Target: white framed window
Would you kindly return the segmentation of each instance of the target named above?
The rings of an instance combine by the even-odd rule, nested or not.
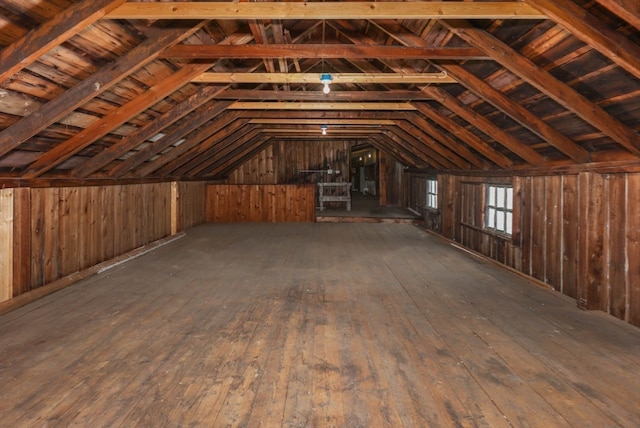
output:
[[[438,209],[438,187],[436,179],[428,179],[426,183],[426,207],[430,209],[434,209],[434,210]]]
[[[511,186],[491,185],[487,185],[486,204],[485,228],[493,230],[502,233],[512,235],[513,219],[513,189]]]

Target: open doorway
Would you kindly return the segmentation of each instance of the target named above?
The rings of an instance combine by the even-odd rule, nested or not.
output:
[[[371,146],[364,146],[354,146],[351,151],[350,162],[350,168],[352,184],[352,191],[359,193],[364,196],[368,195],[374,197],[378,195],[379,185],[379,171],[378,162],[379,154],[377,149]]]

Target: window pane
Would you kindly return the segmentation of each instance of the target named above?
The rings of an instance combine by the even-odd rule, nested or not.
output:
[[[496,189],[494,186],[490,186],[488,187],[489,197],[489,205],[494,206],[496,205],[496,200],[495,193]]]
[[[506,205],[507,209],[512,210],[513,208],[513,189],[512,187],[508,187],[507,190],[506,201]]]
[[[496,211],[494,208],[490,208],[488,209],[487,218],[487,227],[491,228],[495,228],[495,219]]]
[[[505,232],[511,235],[512,233],[512,214],[513,213],[509,212],[506,215],[506,225]]]
[[[497,198],[496,205],[499,207],[505,207],[505,188],[501,187],[497,188]]]
[[[505,213],[502,211],[497,211],[496,214],[496,224],[495,228],[499,230],[504,231],[505,229]]]

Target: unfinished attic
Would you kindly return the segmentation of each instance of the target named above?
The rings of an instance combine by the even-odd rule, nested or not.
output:
[[[57,426],[438,427],[461,426],[637,427],[640,416],[640,4],[637,0],[584,0],[345,2],[51,0],[0,0],[0,426]]]

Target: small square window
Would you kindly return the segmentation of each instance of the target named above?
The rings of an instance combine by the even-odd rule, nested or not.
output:
[[[511,235],[513,227],[513,188],[509,186],[502,186],[488,185],[487,190],[486,205],[485,228],[506,234]]]

